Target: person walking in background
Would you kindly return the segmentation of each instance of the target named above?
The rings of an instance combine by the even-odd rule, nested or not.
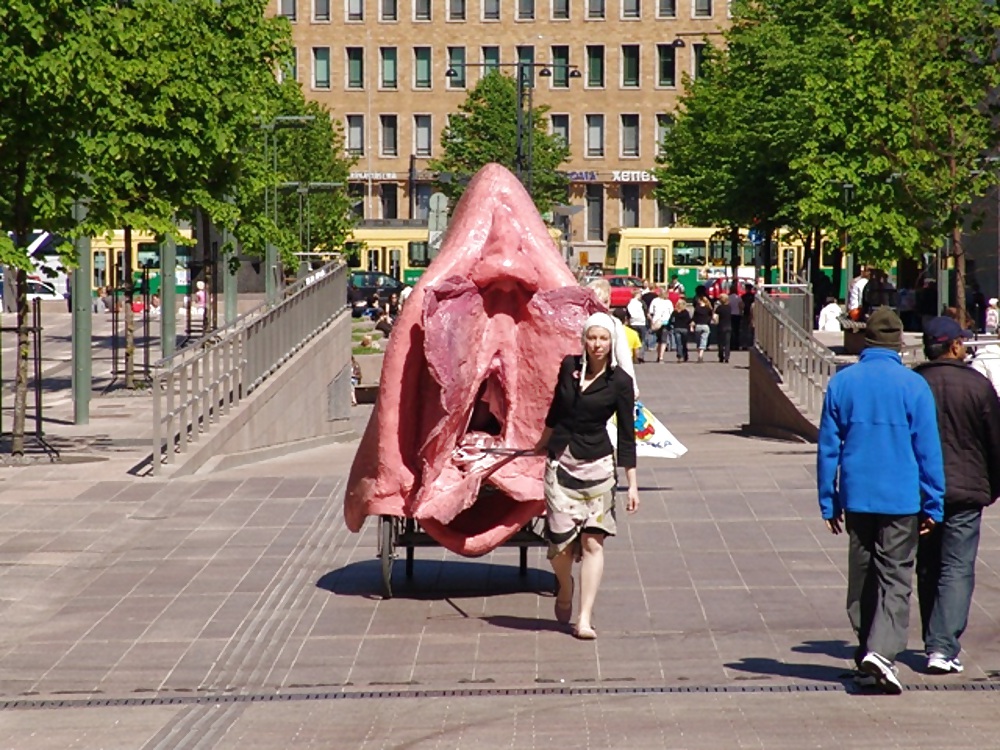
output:
[[[989,300],[987,309],[985,313],[984,325],[984,329],[987,335],[992,336],[996,336],[1000,330],[1000,308],[998,308],[998,298],[994,297]]]
[[[861,320],[863,316],[862,307],[863,298],[862,297],[865,286],[868,284],[870,275],[869,269],[860,265],[858,274],[850,283],[848,290],[848,315],[851,319],[856,321]]]
[[[661,287],[658,297],[652,300],[649,307],[650,327],[656,338],[656,350],[657,354],[656,361],[661,363],[664,353],[670,349],[671,333],[670,318],[675,308],[669,299],[667,291]]]
[[[716,337],[719,362],[728,363],[730,358],[731,333],[732,329],[732,314],[728,294],[722,293],[718,298],[713,317],[716,322]]]
[[[642,289],[637,288],[633,291],[631,300],[628,303],[626,308],[629,318],[628,322],[631,327],[639,336],[640,341],[643,345],[635,362],[640,363],[644,362],[644,351],[646,332],[646,311],[643,305],[642,298]]]
[[[966,629],[975,580],[975,568],[983,509],[993,503],[1000,494],[1000,400],[989,382],[965,364],[966,348],[963,341],[973,335],[951,318],[937,317],[928,322],[923,335],[924,352],[928,361],[914,370],[927,381],[935,397],[945,470],[944,519],[931,532],[920,539],[917,556],[918,590],[923,638],[927,657],[927,671],[936,674],[959,673],[964,669],[959,657],[961,650],[959,639]]]
[[[747,284],[746,290],[741,297],[743,311],[740,336],[741,342],[741,346],[749,347],[753,347],[753,329],[754,325],[753,316],[753,307],[756,294],[753,284]]]
[[[708,346],[711,330],[711,324],[713,316],[713,309],[711,301],[707,295],[698,295],[695,299],[692,319],[697,346],[697,361],[701,364],[704,360],[704,354]]]
[[[872,677],[883,692],[897,695],[903,690],[894,665],[895,657],[906,647],[913,573],[918,534],[929,533],[943,518],[944,472],[934,397],[926,381],[901,363],[902,322],[890,308],[879,308],[868,319],[865,334],[866,345],[857,363],[833,375],[823,402],[817,450],[817,482],[820,512],[831,534],[840,534],[845,526],[849,536],[847,599],[847,614],[858,641],[854,659],[860,673]]]
[[[970,363],[971,367],[989,380],[997,394],[1000,398],[1000,344],[986,344],[978,347]]]
[[[616,327],[608,313],[594,313],[583,326],[583,355],[569,355],[562,361],[544,429],[535,449],[547,455],[544,484],[546,505],[545,531],[549,546],[548,557],[559,584],[553,612],[558,622],[568,625],[572,619],[575,583],[572,574],[574,559],[581,559],[579,617],[574,631],[577,638],[591,640],[598,637],[591,618],[604,567],[603,547],[606,537],[616,535],[615,501],[616,463],[627,471],[627,513],[637,512],[640,503],[637,483],[633,385],[628,375],[618,364],[614,339]],[[611,416],[617,417],[617,446],[613,446],[606,427]]]
[[[688,338],[693,329],[692,316],[683,297],[677,301],[673,314],[668,322],[674,336],[674,345],[677,361],[689,362],[688,347]]]
[[[844,313],[836,299],[832,297],[828,297],[824,306],[820,311],[819,317],[817,325],[817,330],[829,332],[840,332],[842,329],[839,318]]]
[[[734,282],[730,287],[729,300],[732,327],[730,347],[732,351],[737,351],[741,349],[740,332],[743,313],[743,302],[740,296],[738,283]]]

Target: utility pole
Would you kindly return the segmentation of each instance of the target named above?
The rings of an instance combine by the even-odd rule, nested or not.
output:
[[[72,344],[73,358],[72,385],[74,412],[74,424],[80,425],[90,424],[90,403],[93,376],[92,359],[92,326],[93,318],[91,282],[92,274],[91,240],[89,236],[80,236],[74,241],[75,251],[78,261],[78,266],[72,273],[71,284],[72,306]],[[84,202],[78,199],[74,204],[74,219],[79,226],[85,219],[87,214],[87,208]]]
[[[177,306],[176,283],[176,245],[174,237],[168,233],[161,243],[160,248],[160,272],[161,318],[160,322],[161,334],[161,355],[164,359],[173,355],[176,347],[176,324]],[[193,283],[189,274],[189,286]]]

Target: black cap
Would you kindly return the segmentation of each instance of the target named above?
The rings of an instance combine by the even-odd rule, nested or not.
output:
[[[973,337],[972,331],[961,328],[960,324],[954,319],[946,316],[940,316],[931,319],[924,326],[923,339],[925,343],[948,343],[960,338],[967,339]]]
[[[871,347],[879,347],[893,349],[898,351],[902,345],[902,338],[903,326],[901,320],[892,308],[885,306],[878,308],[871,314],[866,322],[865,335],[866,344]]]

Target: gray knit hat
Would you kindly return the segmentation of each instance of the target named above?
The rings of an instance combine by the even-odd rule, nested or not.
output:
[[[887,348],[899,351],[902,345],[902,338],[903,326],[900,318],[892,308],[885,306],[877,308],[866,321],[865,338],[866,346]]]

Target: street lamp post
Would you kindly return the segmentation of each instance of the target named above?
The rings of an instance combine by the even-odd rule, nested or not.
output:
[[[293,190],[298,194],[299,208],[299,243],[304,252],[312,253],[311,232],[311,211],[308,202],[308,195],[313,192],[332,192],[337,189],[344,187],[344,183],[336,182],[322,182],[295,181],[280,183],[277,187],[282,190]]]
[[[530,196],[533,190],[533,134],[534,130],[533,107],[534,71],[538,68],[538,77],[551,78],[554,70],[566,70],[569,79],[575,79],[583,77],[578,66],[566,63],[548,63],[520,61],[505,63],[460,63],[461,72],[455,67],[449,67],[444,74],[449,78],[464,76],[465,70],[470,67],[489,69],[515,68],[517,99],[515,172]],[[527,89],[527,102],[525,102],[525,89]]]
[[[269,155],[274,181],[273,186],[265,189],[264,202],[264,213],[266,217],[271,218],[276,228],[278,223],[278,188],[277,179],[278,169],[277,146],[277,129],[305,128],[315,121],[315,117],[310,115],[285,115],[277,116],[269,122],[261,122],[259,126],[264,132],[264,160],[267,164]],[[265,295],[268,303],[273,304],[277,301],[279,273],[277,247],[271,242],[267,242],[265,250]],[[268,147],[270,141],[270,154]]]

